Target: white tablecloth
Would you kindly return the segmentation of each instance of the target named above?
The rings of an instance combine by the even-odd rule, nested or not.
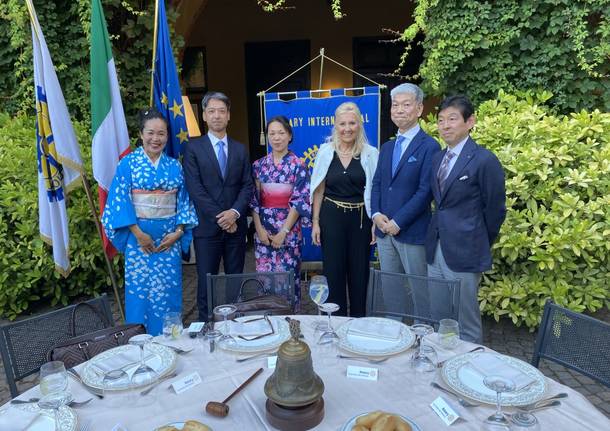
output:
[[[157,399],[154,404],[138,408],[125,402],[125,395],[109,394],[102,400],[95,398],[87,405],[76,410],[80,422],[91,422],[90,431],[110,431],[118,422],[129,431],[149,431],[170,422],[194,419],[209,425],[215,430],[238,430],[242,431],[273,430],[266,420],[264,384],[273,371],[268,369],[266,357],[238,364],[234,359],[248,355],[230,355],[221,352],[220,356],[208,353],[208,345],[186,337],[176,343],[184,347],[196,347],[190,354],[178,355],[177,370],[179,377],[195,371],[202,377],[203,383],[179,395],[166,388],[172,380],[165,382],[156,389]],[[413,349],[375,365],[328,356],[328,348],[315,345],[311,322],[316,316],[294,316],[302,322],[301,327],[312,352],[314,368],[325,384],[325,418],[315,429],[336,431],[350,418],[357,414],[377,410],[399,413],[412,419],[424,430],[444,429],[445,425],[430,408],[430,403],[441,394],[464,418],[450,427],[456,430],[479,430],[484,419],[494,411],[494,407],[485,405],[464,409],[451,397],[430,386],[432,379],[441,379],[434,373],[416,373],[407,365]],[[560,407],[534,413],[541,423],[541,430],[610,430],[610,421],[579,393],[548,378],[548,396],[562,391],[569,394]],[[259,367],[264,367],[264,372],[230,402],[230,415],[222,419],[209,416],[204,412],[207,401],[221,401],[225,398]],[[348,364],[379,368],[379,381],[354,380],[345,377]],[[444,360],[456,354],[469,351],[476,345],[461,341],[456,349],[444,350],[437,346],[438,360]],[[91,396],[76,382],[70,378],[70,389],[78,401]],[[20,396],[21,400],[39,395],[39,388],[35,387]],[[344,318],[333,318],[337,326]],[[430,340],[432,344],[437,336],[432,334]]]

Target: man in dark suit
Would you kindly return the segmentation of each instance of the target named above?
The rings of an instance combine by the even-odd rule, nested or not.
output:
[[[501,164],[493,153],[477,144],[468,134],[475,124],[474,107],[465,95],[447,97],[440,105],[437,122],[440,136],[447,145],[447,149],[434,156],[431,181],[435,207],[426,239],[426,252],[429,276],[461,280],[459,316],[462,340],[482,343],[481,318],[477,296],[481,273],[490,269],[492,265],[491,247],[498,235],[506,214],[505,178]]]
[[[197,301],[200,321],[208,321],[207,288],[207,273],[218,274],[221,257],[223,260],[224,272],[228,274],[242,273],[244,264],[247,227],[247,208],[253,192],[250,163],[246,150],[242,144],[228,137],[226,131],[230,116],[230,100],[225,94],[217,92],[208,92],[202,100],[203,118],[209,129],[207,135],[189,141],[185,148],[183,162],[187,189],[194,203],[200,223],[194,230],[194,240],[198,277],[198,288]]]
[[[374,224],[374,234],[377,240],[381,269],[388,272],[413,274],[425,276],[427,272],[424,242],[431,215],[430,204],[432,199],[430,183],[433,156],[441,150],[438,142],[421,129],[418,122],[423,110],[424,93],[417,85],[406,83],[392,89],[391,119],[398,128],[397,138],[387,142],[382,146],[376,172],[372,183],[371,198],[372,217]],[[428,293],[425,286],[412,285],[415,310],[417,315],[428,315],[429,304]],[[384,300],[388,303],[401,304],[405,300],[403,292],[389,292],[384,289]]]

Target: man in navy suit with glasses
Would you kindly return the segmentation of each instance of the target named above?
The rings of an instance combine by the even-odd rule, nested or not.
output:
[[[202,100],[203,118],[209,129],[207,134],[191,140],[185,145],[183,162],[187,189],[194,203],[200,223],[193,231],[198,277],[198,289],[197,300],[200,321],[208,321],[207,288],[207,273],[218,274],[221,258],[226,274],[242,273],[244,264],[247,227],[247,208],[253,192],[253,184],[249,159],[244,145],[228,137],[227,132],[231,103],[227,96],[219,92],[208,92]]]
[[[437,119],[439,134],[448,147],[434,157],[431,180],[435,206],[426,240],[426,251],[429,276],[460,280],[460,295],[459,318],[462,339],[477,343],[482,343],[481,317],[478,300],[478,290],[482,272],[491,269],[492,261],[491,246],[497,238],[506,214],[505,178],[502,166],[496,156],[490,151],[476,144],[469,134],[475,123],[474,108],[467,96],[457,95],[445,98],[440,105]],[[433,308],[435,297],[430,297]]]

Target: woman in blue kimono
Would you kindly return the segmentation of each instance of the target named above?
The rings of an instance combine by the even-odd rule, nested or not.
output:
[[[181,312],[182,298],[181,254],[188,251],[192,238],[192,228],[198,224],[196,214],[185,187],[182,168],[179,162],[163,153],[168,137],[167,122],[161,113],[152,108],[141,113],[140,128],[141,146],[121,160],[117,168],[109,193],[102,219],[106,234],[117,250],[125,254],[125,299],[126,319],[127,323],[144,323],[149,334],[157,335],[161,333],[164,315],[171,311]]]

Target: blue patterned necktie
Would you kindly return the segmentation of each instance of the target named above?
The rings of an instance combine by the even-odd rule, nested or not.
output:
[[[394,147],[392,161],[392,176],[394,176],[396,172],[399,163],[402,155],[402,145],[406,138],[404,136],[400,135],[396,140]]]
[[[227,157],[224,150],[224,142],[220,140],[220,141],[217,142],[218,152],[218,161],[221,172],[223,178],[225,178],[227,161]]]
[[[450,162],[455,155],[453,152],[448,150],[445,155],[443,159],[440,167],[438,171],[438,175],[437,177],[439,185],[440,192],[443,193],[445,185],[447,179],[449,174],[449,166]]]

